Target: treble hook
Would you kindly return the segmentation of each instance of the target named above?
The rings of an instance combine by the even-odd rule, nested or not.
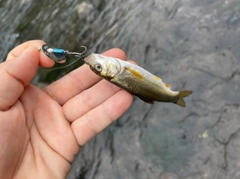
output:
[[[70,51],[58,48],[55,48],[48,44],[44,44],[39,50],[41,50],[45,53],[44,54],[57,63],[65,63],[66,59],[66,56],[69,55],[74,55],[74,56],[79,58],[82,57],[83,54],[87,51],[87,47],[85,46],[80,46],[85,49],[84,50],[82,53],[74,52],[70,52]]]

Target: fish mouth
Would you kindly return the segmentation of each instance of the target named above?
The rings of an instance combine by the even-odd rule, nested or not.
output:
[[[90,62],[93,62],[95,58],[94,58],[93,54],[90,55],[84,58],[84,62],[89,65],[91,66],[92,63]]]
[[[91,69],[90,63],[88,63],[84,58],[84,62],[88,65],[90,66]]]
[[[88,65],[90,65],[90,64],[87,58],[89,57],[87,57],[82,60]]]

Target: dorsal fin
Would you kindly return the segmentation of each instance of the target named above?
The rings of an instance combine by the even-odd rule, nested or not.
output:
[[[156,80],[161,80],[161,78],[157,76],[154,76]]]

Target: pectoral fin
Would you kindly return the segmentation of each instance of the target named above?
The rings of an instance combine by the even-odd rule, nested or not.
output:
[[[125,71],[126,70],[136,77],[142,79],[143,79],[143,77],[139,72],[134,69],[130,67],[125,67]]]

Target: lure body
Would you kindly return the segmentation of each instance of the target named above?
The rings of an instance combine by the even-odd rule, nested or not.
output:
[[[83,47],[85,49],[82,53],[74,52],[70,52],[70,51],[59,48],[55,48],[52,46],[48,44],[44,44],[39,50],[42,50],[44,54],[57,63],[65,63],[66,61],[66,56],[69,55],[74,55],[76,57],[81,58],[84,53],[86,52],[87,48],[84,46],[80,46]]]
[[[180,91],[172,91],[167,83],[163,83],[161,79],[142,68],[138,66],[122,60],[116,58],[108,57],[97,54],[92,54],[83,60],[89,65],[93,72],[109,81],[114,84],[120,87],[137,96],[144,101],[149,103],[153,103],[154,101],[163,102],[171,102],[176,104],[182,107],[186,107],[183,98],[191,94],[193,92],[188,90]]]
[[[42,45],[41,49],[44,53],[46,55],[51,59],[58,63],[65,63],[66,59],[66,51],[62,49],[57,48],[53,48],[52,46],[48,44],[43,44],[45,45]]]

